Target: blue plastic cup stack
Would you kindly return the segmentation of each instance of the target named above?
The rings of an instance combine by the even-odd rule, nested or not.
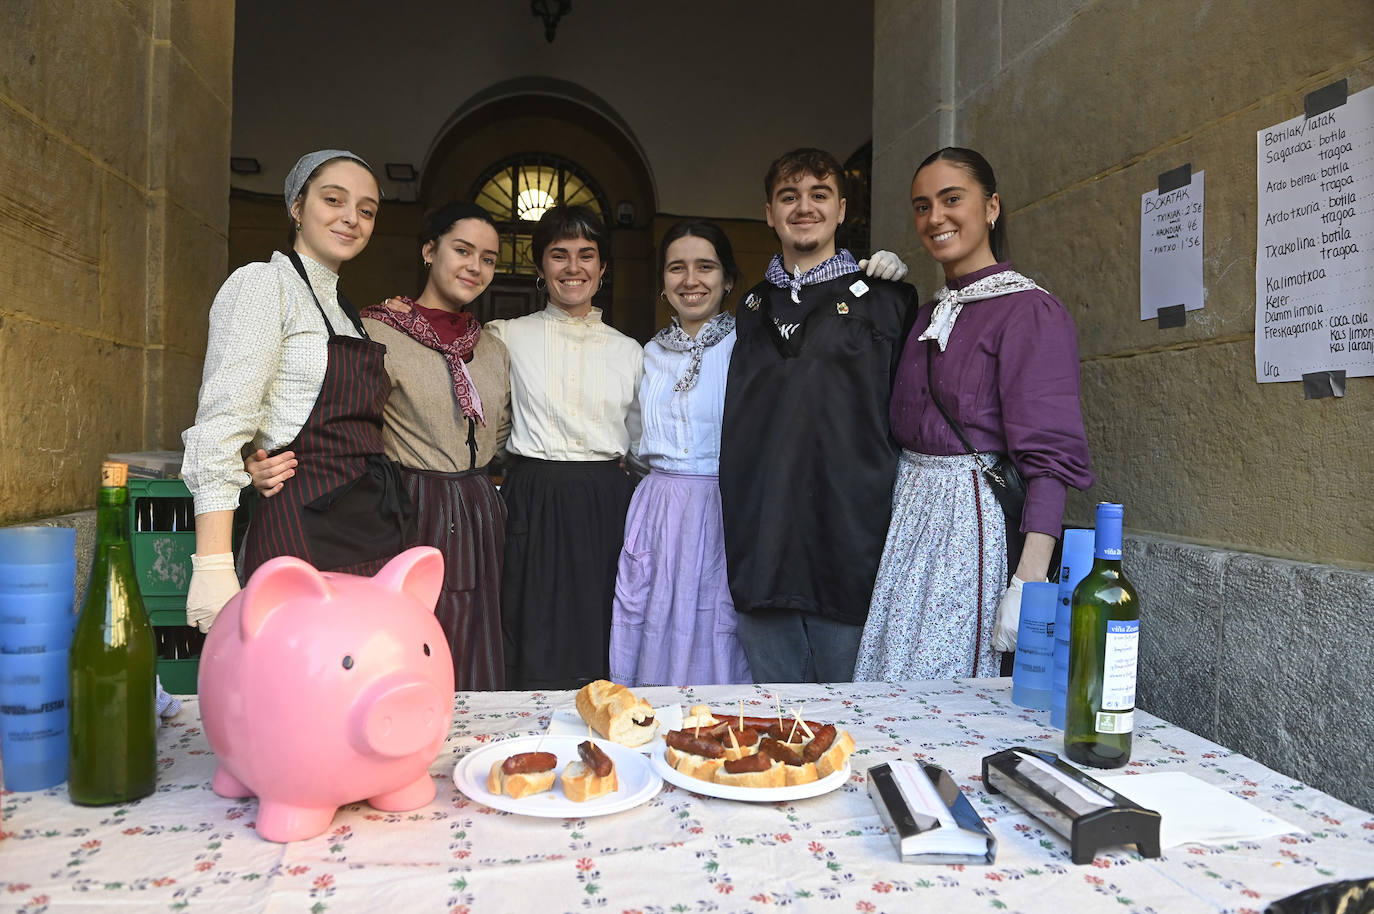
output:
[[[75,590],[75,529],[65,527],[0,527],[0,755],[3,759],[3,785],[10,791],[28,791],[53,787],[66,779],[68,748],[69,649],[76,621]]]
[[[1055,611],[1058,589],[1056,584],[1048,582],[1032,582],[1023,585],[1016,649],[1013,669],[1012,700],[1017,705],[1035,710],[1048,710],[1051,705],[1051,688]]]
[[[1060,568],[1054,629],[1053,677],[1052,682],[1051,725],[1058,730],[1065,727],[1067,689],[1069,668],[1069,645],[1073,591],[1092,568],[1095,531],[1091,529],[1065,529],[1063,536],[1062,560]]]

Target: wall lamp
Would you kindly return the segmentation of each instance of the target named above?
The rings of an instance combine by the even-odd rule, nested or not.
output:
[[[413,165],[406,163],[386,163],[384,167],[387,178],[392,181],[407,183],[415,181],[418,176],[417,172]]]
[[[230,166],[231,172],[235,174],[246,175],[259,174],[261,171],[260,163],[256,158],[248,157],[233,156],[230,160]]]

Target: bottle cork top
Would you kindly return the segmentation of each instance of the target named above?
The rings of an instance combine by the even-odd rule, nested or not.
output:
[[[101,464],[101,487],[123,487],[127,486],[128,466],[125,462],[106,461]]]

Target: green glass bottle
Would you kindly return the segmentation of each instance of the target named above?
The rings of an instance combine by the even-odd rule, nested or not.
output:
[[[1122,505],[1102,502],[1097,506],[1094,565],[1073,592],[1065,734],[1066,757],[1078,763],[1101,768],[1119,768],[1129,762],[1132,739],[1139,633],[1139,608],[1136,592],[1122,571]]]
[[[102,485],[98,503],[96,552],[90,581],[71,645],[69,795],[78,805],[106,805],[131,801],[152,793],[156,780],[155,638],[135,576],[127,530],[127,464],[107,462],[102,465]]]

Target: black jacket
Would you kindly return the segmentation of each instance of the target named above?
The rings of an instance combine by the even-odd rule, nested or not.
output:
[[[889,433],[888,405],[901,347],[919,303],[914,287],[853,274],[802,288],[800,305],[790,302],[790,292],[764,281],[746,295],[737,312],[737,338],[728,373],[721,442],[720,483],[730,587],[737,611],[744,612],[767,607],[788,608],[854,624],[864,623],[887,531],[898,450]],[[783,337],[772,318],[776,314],[789,323],[800,321],[788,339]]]

